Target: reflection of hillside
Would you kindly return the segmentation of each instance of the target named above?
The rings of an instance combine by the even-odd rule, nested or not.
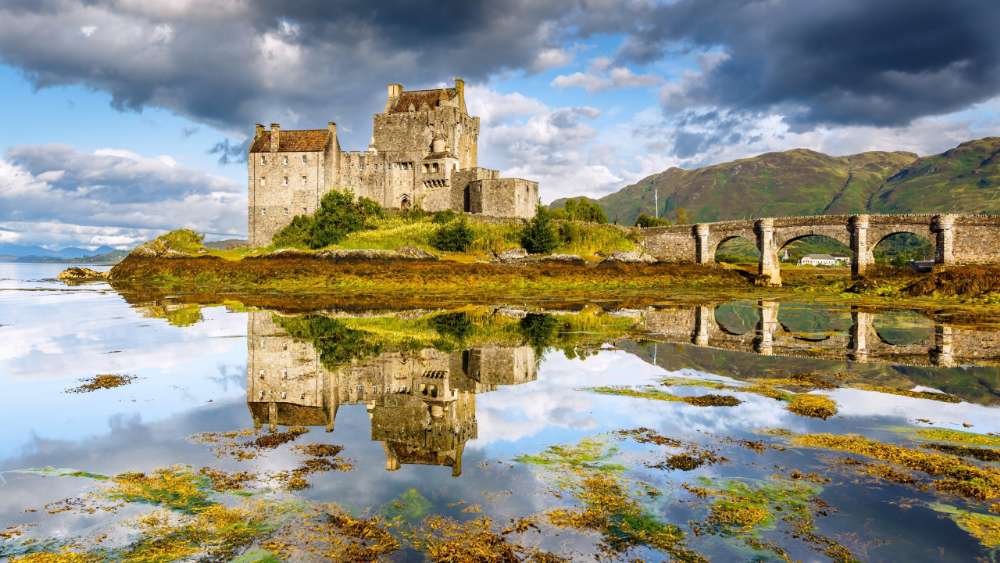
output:
[[[323,361],[322,354],[311,340],[291,337],[269,312],[250,312],[248,318],[248,376],[247,399],[255,424],[324,426],[332,432],[340,405],[364,404],[371,420],[372,439],[384,443],[387,470],[396,470],[403,464],[428,464],[452,467],[454,476],[461,473],[461,458],[465,443],[477,435],[474,394],[494,390],[499,386],[524,383],[536,379],[536,354],[531,346],[484,346],[454,352],[422,347],[416,350],[383,352],[334,364]]]

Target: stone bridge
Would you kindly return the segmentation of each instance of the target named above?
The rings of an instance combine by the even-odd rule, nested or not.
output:
[[[756,244],[760,254],[758,272],[767,284],[781,285],[779,254],[782,249],[793,242],[809,236],[825,236],[843,243],[852,250],[851,265],[853,277],[861,277],[874,261],[873,250],[882,240],[895,234],[910,233],[926,238],[935,245],[935,265],[1000,263],[1000,216],[942,214],[912,215],[834,215],[752,219],[640,229],[640,240],[646,252],[663,261],[713,263],[718,246],[731,239],[742,238]]]
[[[915,339],[904,341],[893,340],[889,330],[879,330],[875,322],[876,314],[855,307],[851,309],[849,329],[831,327],[815,333],[805,333],[791,329],[779,320],[779,301],[761,300],[755,304],[756,311],[752,323],[740,328],[729,327],[717,317],[717,304],[651,309],[644,313],[645,328],[653,338],[661,338],[666,342],[689,343],[697,346],[778,356],[804,357],[917,366],[955,367],[969,362],[991,365],[1000,365],[1000,331],[949,325],[927,319],[926,330]]]

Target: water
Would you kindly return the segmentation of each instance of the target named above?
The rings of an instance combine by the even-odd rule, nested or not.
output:
[[[236,302],[194,306],[181,300],[131,303],[103,283],[68,287],[52,280],[61,265],[0,264],[0,383],[3,387],[0,448],[0,530],[15,531],[0,542],[0,556],[48,551],[117,559],[158,550],[166,558],[265,560],[268,553],[292,560],[356,557],[418,560],[477,538],[468,525],[477,521],[524,557],[540,550],[570,559],[695,558],[697,554],[715,560],[829,560],[845,553],[870,561],[997,559],[996,537],[970,532],[969,513],[991,530],[990,505],[1000,500],[934,484],[947,477],[840,451],[802,447],[794,435],[859,435],[916,452],[939,453],[923,446],[971,437],[981,458],[955,457],[1000,482],[996,453],[1000,430],[1000,328],[906,311],[865,311],[797,303],[729,302],[628,311],[548,311],[549,317],[501,307],[437,311],[318,312],[292,315],[270,310],[246,310]],[[207,502],[258,512],[269,524],[240,539],[184,543],[141,518],[164,508],[163,497],[121,494],[120,480],[100,478],[164,468],[196,478],[200,468],[253,474],[241,493],[214,492],[199,478]],[[331,513],[369,519],[399,544],[383,552],[329,518]],[[289,483],[308,455],[295,447],[308,444],[342,445],[334,466],[301,473],[303,489]],[[837,413],[825,419],[798,415],[787,408],[792,392],[823,395],[836,402]],[[83,393],[66,392],[100,373],[133,376],[127,385]],[[240,447],[253,439],[300,428],[305,433],[275,448]],[[709,394],[737,397],[737,406],[695,406],[682,399]],[[743,520],[726,520],[725,503],[762,509]],[[696,468],[670,467],[680,453],[704,463]],[[173,529],[198,516],[173,509]],[[967,433],[928,437],[918,429],[944,429]],[[789,396],[779,401],[760,391],[764,387]],[[678,440],[670,445],[650,443],[650,436]],[[669,393],[672,400],[651,400],[649,392]],[[895,467],[895,480],[877,468]]]

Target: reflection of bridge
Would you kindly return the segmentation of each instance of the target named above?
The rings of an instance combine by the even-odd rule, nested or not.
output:
[[[530,346],[512,347],[492,346],[454,352],[444,352],[431,348],[408,352],[392,352],[361,360],[356,360],[332,370],[322,366],[320,355],[311,342],[295,340],[273,321],[272,313],[251,311],[248,318],[248,374],[247,399],[255,424],[321,426],[332,432],[340,405],[364,404],[370,417],[372,440],[382,442],[386,456],[386,470],[396,470],[403,464],[428,464],[452,467],[453,475],[459,475],[465,442],[477,436],[475,394],[495,390],[498,386],[524,383],[536,379],[537,365],[534,351]]]
[[[750,351],[765,355],[801,356],[829,359],[846,359],[859,362],[879,361],[897,364],[951,367],[966,362],[1000,364],[1000,332],[958,327],[935,322],[914,342],[894,343],[877,329],[874,322],[878,314],[855,309],[850,310],[851,324],[848,331],[829,330],[820,334],[795,332],[782,325],[778,320],[779,302],[762,300],[758,302],[754,326],[745,330],[728,328],[716,318],[717,305],[703,305],[681,308],[650,309],[645,315],[645,328],[654,337],[666,337],[667,341],[689,342],[699,346],[741,351]]]
[[[769,284],[781,284],[779,253],[788,244],[807,236],[825,236],[841,242],[852,249],[852,274],[860,277],[874,261],[873,250],[883,239],[898,233],[910,233],[924,237],[935,243],[935,263],[941,265],[972,263],[1000,263],[1000,217],[976,215],[842,215],[772,218],[662,227],[643,229],[639,232],[646,251],[660,260],[712,263],[719,245],[734,238],[743,238],[755,243],[760,253],[758,272]]]

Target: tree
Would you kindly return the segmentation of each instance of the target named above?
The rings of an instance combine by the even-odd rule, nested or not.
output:
[[[685,207],[678,207],[676,210],[676,217],[677,223],[682,225],[691,223],[688,212]]]
[[[538,206],[535,216],[529,223],[522,232],[521,237],[521,245],[530,253],[540,253],[547,254],[552,252],[556,247],[558,243],[558,237],[553,226],[550,212],[542,206]]]
[[[646,228],[662,226],[667,226],[671,224],[669,220],[658,218],[641,213],[638,217],[634,225],[641,228]]]
[[[471,245],[474,238],[474,233],[467,223],[465,219],[461,219],[445,225],[437,229],[432,236],[429,243],[435,248],[439,250],[457,252],[465,252]]]
[[[597,203],[584,197],[580,197],[567,200],[564,207],[566,219],[604,224],[608,222],[605,212]]]

